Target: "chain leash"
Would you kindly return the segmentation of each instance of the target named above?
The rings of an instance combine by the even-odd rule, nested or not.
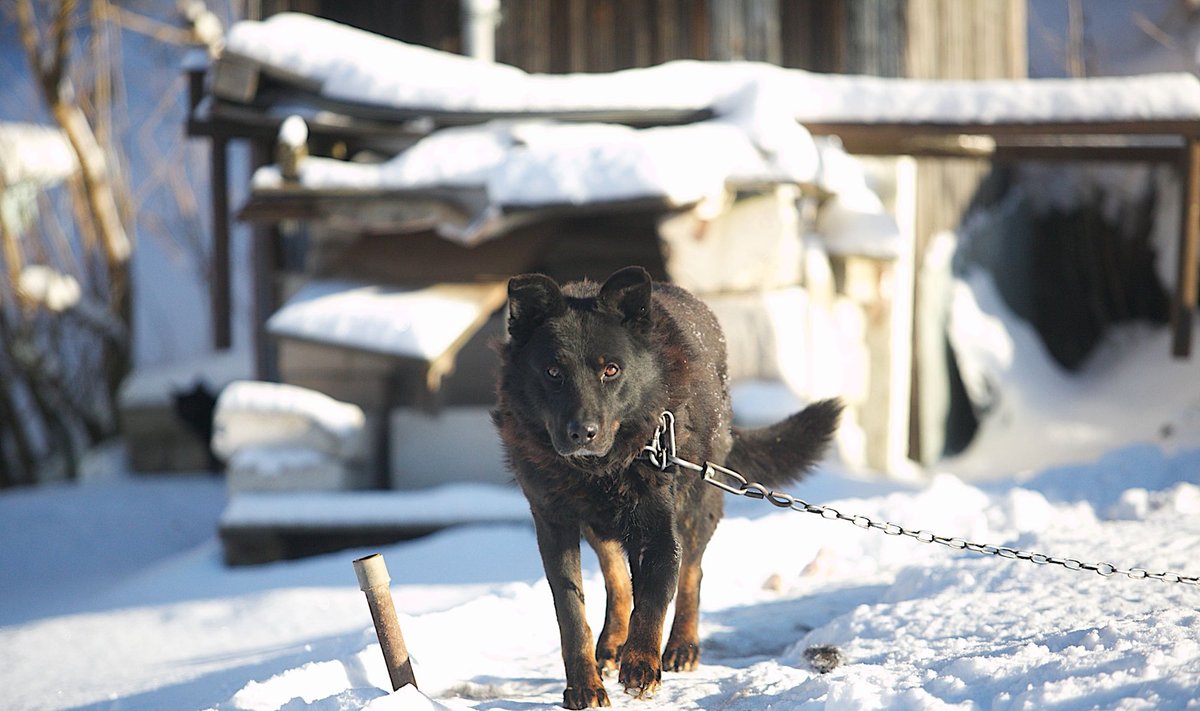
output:
[[[1120,575],[1133,579],[1151,579],[1194,586],[1200,585],[1200,576],[1191,576],[1170,572],[1151,572],[1142,568],[1122,568],[1106,562],[1090,563],[1071,558],[1063,558],[1002,546],[974,542],[958,537],[941,536],[922,530],[915,530],[890,522],[878,522],[866,516],[845,514],[832,507],[810,503],[784,492],[775,491],[760,483],[751,482],[734,470],[707,461],[702,465],[677,457],[673,412],[663,411],[652,439],[640,452],[638,458],[647,460],[663,472],[673,466],[700,473],[704,481],[730,494],[764,500],[779,508],[817,515],[824,519],[846,521],[860,528],[880,531],[886,535],[909,537],[923,543],[936,543],[955,550],[962,550],[1012,560],[1019,560],[1041,565],[1055,565],[1073,571],[1090,571],[1105,577]]]

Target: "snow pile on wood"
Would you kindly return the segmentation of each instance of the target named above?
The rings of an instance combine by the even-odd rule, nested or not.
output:
[[[1132,122],[1182,122],[1200,119],[1200,79],[1188,73],[1165,73],[1126,78],[936,81],[821,74],[760,63],[680,61],[610,73],[540,74],[408,44],[311,16],[283,13],[262,21],[239,22],[231,29],[227,49],[229,61],[241,61],[302,91],[347,104],[341,109],[351,114],[365,106],[374,119],[396,111],[395,120],[432,117],[431,127],[449,116],[460,126],[440,129],[384,164],[360,164],[314,158],[301,164],[299,186],[312,190],[420,190],[439,187],[470,188],[483,192],[495,208],[576,205],[656,197],[675,207],[719,200],[727,188],[766,183],[816,184],[835,197],[827,227],[851,235],[860,226],[887,231],[884,215],[855,182],[846,183],[839,148],[820,148],[803,124],[899,124],[976,125],[1056,123],[1125,124]],[[658,112],[689,123],[637,129],[611,123],[577,123],[583,118],[610,121]],[[276,167],[262,168],[253,178],[256,191],[287,189]]]
[[[597,123],[557,123],[541,120],[493,121],[474,126],[441,129],[385,163],[356,163],[310,156],[299,165],[299,185],[310,190],[418,190],[441,187],[484,189],[491,203],[501,206],[577,205],[656,197],[675,207],[721,198],[728,186],[783,182],[809,184],[820,179],[816,145],[807,131],[792,121],[776,122],[772,135],[745,122],[768,123],[763,117],[735,116],[679,126],[665,126],[638,130],[626,126]],[[260,191],[284,188],[278,167],[260,168],[253,177],[253,189]],[[779,150],[767,151],[763,145],[777,145]]]
[[[76,157],[64,133],[58,129],[33,124],[11,123],[0,123],[0,185],[6,188],[23,183],[31,183],[40,187],[51,187],[65,180],[79,169]]]
[[[238,380],[225,388],[216,404],[212,445],[215,454],[227,461],[227,477],[231,490],[342,489],[352,485],[353,464],[364,456],[365,416],[357,405],[340,402],[320,393],[292,385]]]
[[[279,337],[323,343],[415,360],[432,361],[442,356],[503,303],[505,292],[502,282],[478,284],[438,284],[423,288],[388,287],[341,280],[320,280],[307,284],[268,320],[268,332]]]
[[[1007,123],[1200,119],[1200,79],[1183,72],[1120,78],[959,81],[932,81],[821,74],[751,62],[674,61],[654,67],[601,74],[529,74],[515,67],[490,63],[404,43],[311,16],[283,12],[261,22],[238,22],[229,33],[226,50],[316,85],[329,98],[384,107],[470,112],[564,112],[601,109],[712,109],[726,115],[750,87],[799,122]]]

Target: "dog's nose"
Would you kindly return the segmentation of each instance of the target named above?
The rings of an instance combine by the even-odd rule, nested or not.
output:
[[[571,421],[568,425],[568,435],[572,441],[580,444],[592,442],[596,437],[599,429],[597,424],[593,422],[587,422],[583,423],[576,421]]]

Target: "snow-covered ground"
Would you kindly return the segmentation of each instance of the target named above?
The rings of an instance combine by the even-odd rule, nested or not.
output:
[[[225,568],[214,530],[227,500],[222,481],[207,476],[117,477],[111,480],[0,493],[0,707],[7,709],[412,709],[435,708],[524,710],[556,708],[564,683],[553,610],[530,525],[467,525],[407,543],[249,568]],[[607,680],[614,706],[633,709],[1200,709],[1200,588],[985,557],[734,498],[705,558],[701,666],[695,673],[669,674],[653,701],[633,701]],[[935,533],[1067,558],[1196,576],[1200,543],[1200,357],[1167,367],[1162,331],[1123,330],[1081,374],[1069,377],[1051,370],[1024,330],[1004,318],[989,290],[977,284],[957,298],[956,336],[979,347],[973,384],[999,397],[978,445],[926,482],[908,485],[860,478],[830,467],[789,490],[809,501]],[[384,554],[393,578],[393,593],[421,688],[393,693],[350,561],[376,549]],[[162,342],[139,345],[140,362],[183,351],[204,329],[176,333],[170,323],[203,323],[205,318],[144,316]],[[593,629],[599,629],[604,597],[597,563],[585,556],[585,587]],[[814,645],[836,646],[843,663],[821,675],[804,658]],[[166,294],[162,256],[141,244],[141,273],[162,273],[144,291]],[[482,512],[511,504],[482,486],[456,498]],[[437,506],[438,496],[413,491],[412,507]],[[1193,70],[1196,56],[1187,52],[1167,69]],[[183,297],[154,301],[158,308],[203,303]],[[1129,35],[1122,15],[1109,13],[1121,26],[1103,36]],[[1165,64],[1153,61],[1138,71],[1163,71]]]
[[[635,701],[607,680],[615,707],[637,709],[830,709],[1055,708],[1183,709],[1200,707],[1200,588],[982,557],[743,499],[733,499],[706,557],[699,671],[665,675],[662,691],[651,701]],[[226,569],[213,532],[225,495],[219,479],[171,476],[0,493],[0,684],[6,709],[430,709],[412,689],[393,694],[351,562],[363,549],[251,568]],[[1095,461],[977,487],[945,473],[921,488],[858,479],[828,468],[793,488],[794,493],[849,513],[1055,556],[1196,575],[1200,529],[1200,449],[1166,454],[1154,446],[1135,444]],[[553,610],[529,525],[465,526],[381,549],[392,573],[394,597],[422,693],[452,709],[536,709],[556,707],[564,684]],[[603,612],[602,582],[595,559],[585,558],[585,588],[594,630]],[[830,673],[817,674],[804,659],[811,645],[837,646],[844,662]],[[486,510],[489,499],[483,489],[472,504]]]

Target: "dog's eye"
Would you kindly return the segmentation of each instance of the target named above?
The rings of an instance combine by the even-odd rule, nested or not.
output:
[[[562,376],[562,372],[559,366],[555,365],[552,365],[547,368],[545,372],[547,377],[552,380],[559,380]]]
[[[606,379],[612,379],[619,375],[621,371],[620,367],[614,363],[608,363],[603,370],[603,377]]]

